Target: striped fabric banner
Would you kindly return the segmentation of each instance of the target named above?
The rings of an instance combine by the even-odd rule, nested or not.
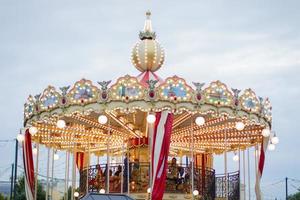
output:
[[[79,171],[80,169],[80,171],[84,169],[85,166],[86,168],[85,163],[85,153],[81,152],[76,152],[76,164]]]
[[[256,197],[257,200],[261,200],[262,199],[261,196],[260,183],[263,172],[265,160],[265,155],[268,145],[269,141],[269,137],[263,137],[263,140],[261,145],[259,161],[257,170],[258,170],[256,174],[257,174],[256,177],[255,189]]]
[[[34,198],[34,184],[35,180],[34,171],[33,157],[32,153],[32,149],[31,134],[29,133],[29,129],[26,129],[25,136],[23,144],[23,159],[24,163],[25,179],[25,185],[26,199],[29,200],[33,200]]]
[[[146,71],[142,73],[137,76],[138,81],[143,85],[143,86],[148,87],[148,85],[147,81],[150,80],[156,80],[159,82],[156,84],[160,84],[164,82],[163,79],[162,79],[157,75],[153,72],[149,71]]]
[[[162,200],[165,188],[165,182],[168,163],[168,158],[172,128],[173,118],[173,114],[167,111],[163,111],[156,114],[156,120],[153,128],[152,126],[149,131],[153,133],[152,142],[152,157],[151,155],[152,163],[151,161],[152,167],[152,179],[151,200]]]

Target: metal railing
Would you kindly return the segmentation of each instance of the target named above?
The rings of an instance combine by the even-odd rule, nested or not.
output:
[[[227,179],[227,184],[226,183],[226,178],[224,174],[216,175],[216,179],[215,177],[216,183],[216,187],[215,185],[216,191],[216,197],[220,198],[225,197],[227,196],[229,200],[239,200],[240,196],[240,192],[239,188],[240,184],[240,175],[238,170],[237,172],[229,173],[228,172]],[[227,186],[227,190],[226,187],[226,185]]]
[[[128,187],[130,193],[146,193],[148,188],[150,187],[150,180],[149,176],[150,168],[149,163],[143,162],[129,162],[129,170],[123,163],[111,164],[108,172],[105,164],[91,166],[87,169],[82,170],[80,173],[80,191],[83,195],[87,192],[98,192],[102,189],[110,193],[127,193]],[[199,191],[199,194],[202,198],[210,200],[216,197],[225,197],[225,175],[216,175],[214,169],[210,168],[204,168],[194,167],[194,189]],[[183,193],[187,194],[191,193],[192,188],[191,173],[191,167],[184,165],[173,165],[169,164],[167,172],[165,192],[168,193]],[[227,178],[228,182],[228,197],[233,200],[238,199],[239,195],[239,172],[229,173]]]

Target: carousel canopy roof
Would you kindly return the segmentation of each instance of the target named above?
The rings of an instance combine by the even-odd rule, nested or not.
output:
[[[271,112],[272,108],[269,99],[258,97],[253,90],[247,89],[242,92],[237,89],[229,89],[227,85],[219,81],[215,81],[208,84],[200,82],[194,82],[191,86],[182,78],[175,76],[164,79],[159,78],[154,72],[162,66],[162,61],[157,61],[158,57],[164,55],[156,48],[150,48],[143,46],[143,50],[133,51],[137,53],[143,51],[138,59],[145,59],[139,63],[136,59],[133,64],[143,73],[137,77],[128,75],[121,77],[115,81],[99,81],[97,86],[89,80],[83,79],[70,86],[62,87],[58,90],[51,85],[40,94],[33,96],[29,96],[24,108],[24,127],[36,127],[38,131],[32,138],[37,142],[60,149],[70,150],[75,148],[79,151],[85,151],[90,150],[96,153],[106,150],[108,142],[117,153],[124,142],[136,138],[148,138],[148,125],[146,119],[148,113],[168,110],[175,114],[171,143],[171,152],[176,153],[190,150],[189,144],[193,141],[195,151],[217,153],[251,146],[261,141],[262,137],[261,133],[263,129],[271,127]],[[149,12],[147,16],[144,29],[140,34],[141,42],[148,40],[153,42],[156,36],[152,29]],[[108,118],[108,123],[102,123],[99,117],[104,115]],[[203,123],[199,124],[194,121],[201,115]]]

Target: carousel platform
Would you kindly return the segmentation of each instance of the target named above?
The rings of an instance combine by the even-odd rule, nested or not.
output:
[[[93,193],[89,193],[80,199],[85,200],[133,200],[133,198],[126,196],[128,195],[116,194],[105,194]]]

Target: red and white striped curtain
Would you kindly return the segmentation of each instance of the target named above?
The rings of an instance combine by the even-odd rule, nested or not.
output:
[[[33,158],[32,151],[32,145],[31,136],[28,129],[27,129],[25,133],[25,135],[23,145],[23,159],[24,163],[25,179],[25,185],[26,199],[29,200],[33,200],[34,198],[34,186],[35,182]]]
[[[259,161],[257,171],[255,187],[256,198],[257,200],[261,200],[262,199],[261,197],[260,182],[263,172],[265,160],[265,155],[268,145],[269,141],[269,137],[264,137],[261,145]]]
[[[151,195],[151,199],[156,200],[162,200],[165,188],[165,183],[166,175],[168,164],[168,158],[170,143],[171,134],[172,130],[173,114],[167,111],[163,111],[156,113],[156,120],[154,126],[155,127],[151,127],[150,133],[153,132],[152,141],[152,154],[151,158],[152,170],[152,182]]]

